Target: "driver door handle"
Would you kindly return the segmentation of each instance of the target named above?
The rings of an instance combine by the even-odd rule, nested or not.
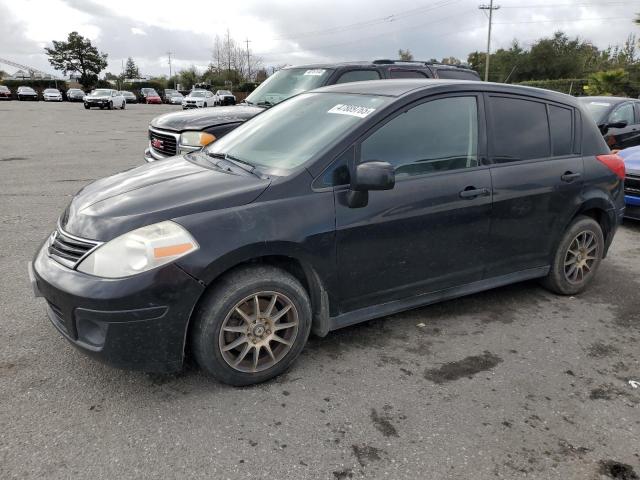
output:
[[[561,180],[568,183],[572,182],[577,179],[581,176],[581,173],[566,172],[561,176]]]
[[[477,189],[471,186],[472,187],[467,187],[463,190],[459,192],[460,198],[466,199],[470,199],[475,198],[481,196],[486,196],[490,195],[490,190],[487,188],[481,188]]]

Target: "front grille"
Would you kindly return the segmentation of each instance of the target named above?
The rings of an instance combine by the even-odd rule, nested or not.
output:
[[[624,186],[624,190],[625,194],[635,196],[640,196],[640,175],[634,174],[629,174],[625,177]]]
[[[159,133],[153,130],[149,130],[149,137],[152,149],[163,155],[169,156],[173,156],[177,154],[177,140],[175,136],[168,134]]]
[[[100,244],[90,240],[81,239],[68,235],[59,228],[52,234],[48,249],[49,255],[64,265],[73,268],[92,250]]]

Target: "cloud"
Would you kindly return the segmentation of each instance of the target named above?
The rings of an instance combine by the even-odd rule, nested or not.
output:
[[[486,49],[487,18],[478,9],[476,0],[437,0],[421,5],[412,0],[375,1],[365,0],[301,0],[294,2],[287,0],[248,0],[226,4],[222,7],[207,0],[181,0],[179,7],[159,8],[157,3],[111,0],[108,4],[90,0],[0,0],[0,56],[17,59],[40,68],[49,68],[42,47],[53,39],[63,39],[72,29],[88,36],[100,50],[109,54],[109,70],[119,74],[122,60],[132,56],[145,74],[168,74],[167,52],[171,50],[174,64],[179,69],[193,64],[203,69],[210,62],[214,36],[225,36],[228,27],[232,37],[242,44],[248,38],[253,54],[262,57],[266,65],[307,63],[329,61],[394,58],[399,48],[409,48],[416,58],[425,59],[453,56],[464,59],[470,51]],[[515,37],[525,46],[558,30],[590,40],[601,48],[622,43],[630,32],[638,31],[632,22],[637,9],[628,2],[611,0],[604,4],[591,0],[536,0],[534,9],[515,2],[504,4],[494,15],[493,48],[507,47]],[[25,7],[33,14],[23,15]]]

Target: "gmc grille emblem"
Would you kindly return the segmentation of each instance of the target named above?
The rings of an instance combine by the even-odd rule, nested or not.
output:
[[[151,142],[152,147],[159,149],[163,148],[164,144],[165,143],[161,140],[157,139],[153,139]]]

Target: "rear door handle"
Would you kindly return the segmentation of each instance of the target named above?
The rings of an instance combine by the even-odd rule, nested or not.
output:
[[[486,196],[490,195],[490,190],[487,188],[481,188],[477,189],[474,187],[467,187],[459,193],[460,198],[466,199],[470,199],[475,198],[481,196]]]
[[[572,182],[577,179],[581,176],[581,173],[565,172],[566,173],[561,176],[561,180],[568,183]]]

